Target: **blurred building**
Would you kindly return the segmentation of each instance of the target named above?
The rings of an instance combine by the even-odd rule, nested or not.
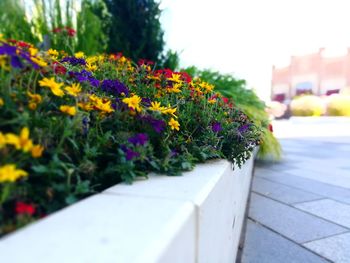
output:
[[[323,54],[324,49],[320,49],[319,52],[302,56],[292,56],[289,66],[282,68],[273,67],[272,72],[272,78],[271,99],[275,101],[284,102],[290,101],[294,96],[306,93],[312,94],[320,96],[325,95],[329,95],[335,93],[339,93],[339,91],[350,87],[350,48],[345,56],[337,57],[324,57]]]

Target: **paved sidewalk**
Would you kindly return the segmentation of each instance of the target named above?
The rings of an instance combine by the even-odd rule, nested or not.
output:
[[[348,130],[349,136],[333,137],[304,138],[300,136],[281,139],[284,155],[282,162],[274,164],[268,163],[257,163],[252,188],[248,222],[242,258],[242,263],[287,263],[350,262],[350,130]]]

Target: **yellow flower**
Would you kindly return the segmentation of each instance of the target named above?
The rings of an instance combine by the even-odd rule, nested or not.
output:
[[[146,78],[148,79],[160,81],[160,77],[159,76],[151,75],[147,75]]]
[[[110,113],[114,111],[114,110],[111,105],[111,101],[109,100],[101,100],[97,102],[94,106],[99,110],[103,112]]]
[[[31,47],[30,46],[29,51],[30,55],[32,56],[36,56],[38,52],[38,49]]]
[[[71,116],[75,116],[76,114],[76,107],[73,106],[63,105],[59,107],[60,111],[66,114]]]
[[[10,70],[10,66],[8,64],[8,60],[7,56],[3,55],[0,55],[0,68],[2,68],[7,71]]]
[[[212,92],[214,88],[214,85],[210,84],[206,82],[201,82],[199,85],[200,87],[206,91],[206,93]]]
[[[31,110],[36,110],[38,105],[34,102],[29,102],[28,104],[28,108]]]
[[[6,139],[3,133],[0,132],[0,149],[4,147],[6,144]]]
[[[2,34],[0,34],[0,41],[4,41],[6,39],[2,38],[5,36]]]
[[[175,108],[171,108],[169,104],[168,107],[163,109],[163,110],[160,111],[164,114],[168,114],[171,115],[176,118],[178,117],[175,115],[175,113],[177,109]]]
[[[168,124],[171,128],[171,130],[175,130],[174,129],[178,131],[179,131],[179,129],[180,125],[178,121],[177,121],[173,118],[171,118],[169,122],[168,123]]]
[[[59,52],[57,50],[53,49],[50,48],[47,52],[48,56],[49,54],[52,59],[57,59],[59,55]]]
[[[0,167],[0,183],[7,182],[14,182],[18,179],[22,177],[28,176],[28,173],[25,171],[20,169],[16,169],[16,165],[14,164],[7,164],[5,165]]]
[[[89,71],[95,71],[97,68],[97,66],[88,62],[86,64],[86,69]]]
[[[0,96],[0,106],[1,108],[4,104],[4,101]]]
[[[209,99],[208,102],[210,104],[215,104],[216,103],[216,99]]]
[[[65,89],[69,95],[76,97],[81,91],[81,89],[80,84],[73,83],[71,86],[66,86]]]
[[[161,106],[159,105],[161,105],[160,102],[151,102],[151,106],[149,108],[150,110],[155,111],[161,111],[165,109],[165,107]]]
[[[86,58],[86,62],[92,64],[98,61],[99,60],[99,56],[90,56]]]
[[[11,133],[7,133],[5,136],[5,137],[7,144],[13,145],[17,150],[22,150],[23,152],[27,152],[31,150],[33,146],[33,142],[32,141],[29,137],[29,130],[27,127],[23,127],[21,131],[19,136],[18,136],[15,134]]]
[[[180,93],[181,91],[181,89],[180,89],[182,85],[179,83],[175,83],[172,88],[168,89],[169,92],[176,93]]]
[[[30,92],[27,92],[27,94],[30,99],[29,103],[28,104],[28,108],[32,110],[35,110],[37,108],[37,104],[40,104],[42,101],[42,96],[39,94],[34,94]]]
[[[84,58],[84,53],[80,51],[80,52],[75,53],[74,56],[77,58]]]
[[[167,79],[168,80],[172,81],[176,83],[182,83],[181,78],[180,80],[181,76],[180,74],[172,73],[172,77]]]
[[[42,96],[40,94],[30,93],[32,92],[27,92],[28,97],[29,97],[31,102],[34,102],[38,104],[42,102]]]
[[[44,79],[39,81],[39,85],[42,87],[46,87],[50,88],[52,93],[57,96],[61,97],[64,96],[64,92],[62,91],[61,86],[63,86],[63,83],[57,83],[54,78],[54,77],[50,78],[44,78]]]
[[[128,107],[132,108],[137,111],[140,112],[141,110],[140,106],[141,100],[140,96],[134,95],[133,96],[129,98],[125,98],[121,101],[128,105]]]
[[[95,95],[90,95],[89,98],[92,103],[92,108],[94,108],[101,111],[106,113],[110,113],[114,111],[114,110],[111,105],[111,101],[108,99],[104,99],[100,98]]]
[[[127,58],[123,56],[119,59],[119,62],[123,63],[127,62]]]
[[[40,145],[34,145],[32,149],[31,150],[31,154],[33,158],[37,158],[41,157],[44,149],[44,147]]]
[[[47,66],[47,64],[42,58],[38,57],[31,57],[31,60],[35,63],[41,67],[43,67]]]
[[[78,106],[84,110],[86,111],[90,111],[93,110],[93,107],[91,103],[78,103]]]

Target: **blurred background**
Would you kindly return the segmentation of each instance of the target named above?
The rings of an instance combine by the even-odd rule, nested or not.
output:
[[[350,20],[348,13],[350,2],[342,0],[326,0],[316,1],[286,0],[282,1],[274,0],[261,1],[255,0],[240,1],[220,0],[216,1],[182,0],[162,1],[161,6],[164,10],[162,16],[167,46],[179,52],[181,64],[185,66],[192,65],[219,70],[247,80],[249,87],[253,88],[265,102],[275,101],[267,104],[272,108],[272,113],[278,117],[285,114],[286,107],[291,105],[293,115],[309,116],[330,115],[350,115],[350,101],[349,97],[350,77],[350,34],[347,33]],[[298,100],[300,95],[316,95]]]

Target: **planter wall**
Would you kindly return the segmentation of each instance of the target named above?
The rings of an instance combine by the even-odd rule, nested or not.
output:
[[[245,211],[253,167],[253,157],[241,169],[237,168],[233,171],[229,162],[223,160],[210,162],[196,166],[194,170],[178,177],[157,176],[151,175],[148,180],[140,180],[131,185],[120,184],[110,188],[101,193],[79,202],[4,238],[0,242],[0,262],[18,262],[73,263],[84,262],[153,263],[176,262],[180,263],[203,262],[230,263],[235,262]]]

